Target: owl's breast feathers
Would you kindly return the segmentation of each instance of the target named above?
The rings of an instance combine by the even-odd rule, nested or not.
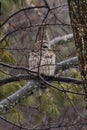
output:
[[[39,68],[39,72],[44,74],[47,75],[54,75],[55,67],[55,54],[50,50],[42,50],[42,52],[38,51],[39,52],[31,52],[29,56],[29,69],[37,72]]]

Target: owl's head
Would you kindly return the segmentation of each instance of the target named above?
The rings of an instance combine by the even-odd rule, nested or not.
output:
[[[48,42],[46,40],[40,41],[42,40],[38,41],[36,44],[38,45],[36,45],[37,49],[41,49],[45,50],[50,49],[49,46]]]

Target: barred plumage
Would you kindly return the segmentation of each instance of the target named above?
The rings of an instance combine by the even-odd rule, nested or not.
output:
[[[30,52],[29,59],[29,69],[34,71],[39,72],[46,75],[54,75],[55,67],[55,55],[49,46],[46,41],[42,42],[37,43],[37,46],[35,51],[34,52]]]

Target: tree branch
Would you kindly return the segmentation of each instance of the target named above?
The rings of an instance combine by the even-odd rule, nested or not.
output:
[[[78,58],[77,57],[73,57],[66,60],[64,60],[61,62],[56,64],[55,73],[56,74],[61,70],[63,70],[74,67],[75,69],[78,65]]]
[[[18,66],[7,64],[3,62],[0,62],[0,66],[6,67],[18,70],[23,70],[28,72],[31,73],[35,74],[37,72],[30,70],[28,70],[30,69],[23,66]]]
[[[44,8],[48,8],[45,6],[37,6],[35,7],[31,7],[23,8],[17,11],[8,17],[0,26],[0,28],[4,25],[13,17],[21,12],[28,10],[32,10],[36,8],[40,9]]]
[[[59,63],[56,63],[55,68],[55,73],[56,75],[59,71],[60,70],[64,70],[70,68],[79,66],[78,65],[78,58],[77,57],[73,57],[71,58],[70,58]],[[19,66],[10,65],[2,62],[0,62],[0,66],[11,68],[19,70],[23,70],[31,73],[37,73],[33,71],[32,71],[25,67],[21,66],[17,67]]]
[[[4,85],[8,83],[15,82],[23,80],[35,80],[40,82],[41,80],[40,81],[40,76],[38,75],[25,74],[21,74],[19,75],[6,78],[0,80],[0,86]],[[67,83],[72,83],[80,85],[84,84],[83,83],[81,80],[73,78],[59,77],[51,76],[47,76],[42,74],[41,76],[45,79],[43,80],[50,81],[50,82],[57,81]]]
[[[37,84],[38,83],[33,81],[35,80],[28,82],[24,87],[20,89],[16,92],[10,96],[0,102],[0,112],[2,113],[13,107],[15,105],[28,96],[31,96],[29,95],[33,94],[33,91],[36,87],[37,86],[38,88]],[[42,78],[40,76],[40,79],[44,80],[46,83],[47,84],[51,87],[52,87],[58,91],[70,93],[80,95],[85,95],[82,93],[80,93],[67,90],[61,89],[52,85],[46,81]]]
[[[29,82],[22,88],[10,96],[5,99],[1,101],[0,102],[0,112],[2,112],[6,110],[11,108],[12,107],[16,104],[18,103],[26,97],[31,95],[32,94],[35,87],[35,83],[31,81],[32,82]]]
[[[33,90],[37,87],[35,86],[39,87],[37,85],[37,81],[35,82],[33,81],[35,80],[28,82],[25,86],[10,96],[0,102],[0,112],[2,113],[13,107],[15,105],[28,96],[31,96],[29,95],[33,94]],[[85,94],[71,91],[58,88],[52,85],[46,81],[44,80],[47,84],[57,90],[62,92],[66,92],[79,95],[83,95]],[[41,77],[39,78],[43,80]]]
[[[73,34],[67,34],[69,35],[65,35],[61,37],[56,37],[49,42],[49,45],[52,46],[56,44],[58,44],[58,45],[65,42],[73,41]]]

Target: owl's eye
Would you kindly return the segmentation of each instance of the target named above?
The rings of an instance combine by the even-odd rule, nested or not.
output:
[[[49,47],[45,45],[41,46],[44,48],[48,48]]]

